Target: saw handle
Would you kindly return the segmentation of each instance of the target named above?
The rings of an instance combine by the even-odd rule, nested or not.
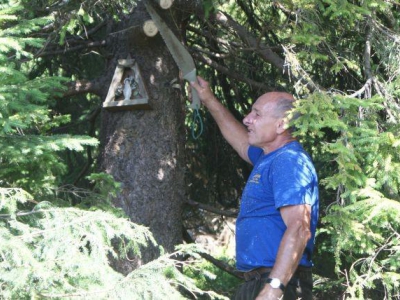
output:
[[[196,109],[200,109],[200,100],[199,96],[197,92],[193,87],[191,90],[192,100],[192,102],[190,106],[190,108]],[[184,75],[184,79],[188,81],[189,83],[192,82],[197,82],[196,69],[194,69],[188,73]]]

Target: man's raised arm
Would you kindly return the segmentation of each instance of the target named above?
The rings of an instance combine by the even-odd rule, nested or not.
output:
[[[244,125],[237,120],[228,109],[219,102],[211,90],[207,81],[200,77],[198,77],[198,82],[191,82],[191,87],[197,90],[200,99],[204,106],[206,106],[209,111],[216,122],[222,134],[227,141],[237,152],[243,159],[250,163],[251,163],[247,154],[249,145],[247,130]]]

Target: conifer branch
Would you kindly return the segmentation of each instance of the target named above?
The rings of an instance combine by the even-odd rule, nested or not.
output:
[[[257,51],[264,60],[270,63],[274,66],[281,70],[284,70],[284,60],[280,57],[268,47],[266,47],[260,43],[258,39],[257,39],[242,26],[226,13],[219,12],[216,16],[216,21],[221,25],[230,30],[235,31],[243,42],[247,45],[253,48],[257,49]]]
[[[216,16],[216,21],[222,26],[237,33],[237,34],[243,42],[245,44],[255,49],[255,50],[260,56],[263,60],[271,64],[277,68],[281,70],[290,78],[292,78],[298,82],[304,84],[311,91],[320,90],[324,89],[311,80],[310,76],[302,69],[300,68],[293,69],[287,61],[281,58],[278,54],[271,50],[272,48],[265,45],[258,39],[255,37],[242,26],[226,13],[219,12]],[[287,53],[287,49],[283,47],[283,51]]]
[[[271,88],[260,82],[257,82],[246,77],[239,76],[239,72],[236,72],[226,67],[219,64],[215,61],[199,53],[193,53],[193,56],[197,59],[226,75],[241,82],[247,83],[250,86],[257,90],[262,90],[264,91],[271,90]]]
[[[0,218],[3,219],[10,219],[10,218],[15,216],[16,217],[20,217],[27,216],[35,214],[42,213],[41,211],[37,210],[31,210],[33,211],[22,212],[18,212],[14,214],[0,214]]]
[[[349,95],[349,97],[354,98],[360,97],[360,96],[368,91],[371,87],[373,83],[372,80],[372,78],[369,78],[361,88],[355,92]]]
[[[87,80],[78,80],[74,82],[71,82],[68,86],[68,90],[61,96],[64,97],[68,97],[77,95],[81,94],[92,93],[96,95],[101,96],[104,88],[103,84],[105,80],[106,79],[102,77],[91,81]]]
[[[197,202],[189,199],[189,200],[186,201],[186,204],[188,204],[194,207],[196,207],[222,216],[231,217],[237,217],[238,212],[237,210],[233,211],[221,210],[214,207],[213,206],[202,203]]]
[[[365,73],[367,80],[372,79],[373,81],[373,77],[370,59],[371,57],[371,43],[372,31],[370,17],[367,17],[366,36],[364,52],[363,59],[364,57],[364,65]]]
[[[200,255],[202,257],[213,264],[220,269],[240,279],[243,279],[243,277],[240,272],[230,265],[225,262],[221,260],[219,260],[208,254],[203,252],[201,252]]]
[[[205,251],[201,251],[197,253],[203,258],[211,263],[217,267],[221,270],[241,279],[243,278],[240,272],[238,271],[233,267],[225,262],[221,260],[217,259],[209,254],[204,252]],[[186,229],[183,226],[182,230],[184,239],[187,243],[196,244],[196,243]]]
[[[82,43],[79,45],[72,47],[68,47],[64,49],[60,50],[49,50],[45,52],[40,52],[35,55],[36,58],[39,57],[51,56],[56,55],[65,54],[71,52],[75,52],[83,49],[87,49],[101,47],[105,47],[107,43],[105,39],[101,41]]]

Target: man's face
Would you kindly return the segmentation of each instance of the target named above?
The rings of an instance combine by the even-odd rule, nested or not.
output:
[[[274,144],[279,134],[281,133],[279,123],[283,119],[278,117],[274,114],[275,103],[276,105],[275,98],[273,93],[267,93],[258,98],[256,102],[253,104],[251,112],[244,118],[243,123],[247,127],[248,131],[248,141],[250,145],[256,146],[262,148],[266,151],[270,146]]]

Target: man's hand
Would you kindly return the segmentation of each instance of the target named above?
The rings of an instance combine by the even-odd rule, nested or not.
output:
[[[213,101],[217,101],[214,95],[209,86],[209,83],[201,77],[199,76],[197,77],[198,81],[199,82],[191,82],[190,84],[192,88],[196,89],[197,92],[201,101],[204,105],[208,107],[208,104]]]
[[[268,284],[267,283],[256,298],[256,300],[278,300],[283,299],[283,292],[279,289],[275,289],[273,288]]]

